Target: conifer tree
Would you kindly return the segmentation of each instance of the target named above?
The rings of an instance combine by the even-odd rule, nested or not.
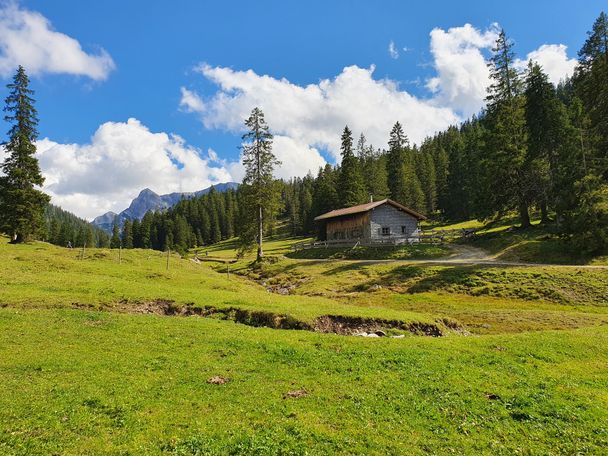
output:
[[[132,224],[133,242],[133,248],[142,248],[141,229],[141,223],[139,219],[135,219]]]
[[[425,203],[425,199],[421,184],[418,175],[417,175],[415,162],[418,158],[418,153],[416,148],[413,150],[405,150],[405,160],[402,166],[403,189],[402,187],[403,194],[401,202],[412,209],[420,212],[424,211]]]
[[[315,216],[325,213],[337,208],[340,205],[337,190],[337,172],[330,164],[326,164],[323,168],[320,168],[315,182],[313,194],[313,206],[312,211]]]
[[[594,23],[592,29],[588,34],[588,38],[579,52],[579,61],[575,72],[574,81],[575,90],[579,98],[584,102],[585,114],[589,120],[588,143],[590,156],[587,164],[589,171],[608,179],[608,15],[603,11]]]
[[[121,241],[119,224],[117,219],[115,219],[113,224],[112,231],[112,236],[110,242],[110,246],[113,250],[114,249],[121,247]]]
[[[524,101],[522,94],[522,83],[514,65],[513,45],[502,29],[493,49],[493,56],[489,64],[492,83],[488,88],[487,103],[487,120],[490,133],[487,137],[486,144],[485,166],[487,201],[481,215],[486,217],[496,214],[501,214],[514,208],[518,209],[522,228],[530,226],[529,206],[531,201],[530,172],[526,158],[526,131]]]
[[[37,112],[34,106],[33,92],[29,87],[29,79],[23,67],[19,66],[12,83],[6,85],[10,92],[5,101],[4,110],[7,114],[4,120],[12,126],[8,133],[9,139],[3,146],[7,155],[2,165],[4,176],[0,176],[0,230],[9,234],[12,242],[18,243],[30,240],[41,234],[44,227],[44,211],[50,200],[48,196],[36,188],[42,186],[44,182],[44,178],[41,173],[38,161],[35,156],[36,150],[35,142],[38,134],[37,129],[38,121]]]
[[[366,193],[362,174],[359,161],[355,156],[353,150],[353,139],[352,134],[348,126],[345,126],[342,136],[341,153],[342,160],[341,162],[337,188],[339,201],[342,207],[347,207],[363,203],[367,201],[369,197]]]
[[[128,219],[124,221],[122,232],[122,247],[126,249],[133,249],[133,232],[132,228],[134,223]]]
[[[257,261],[261,260],[263,256],[263,242],[264,230],[270,226],[277,210],[278,200],[277,188],[273,176],[274,168],[280,164],[272,151],[272,141],[273,137],[265,120],[263,112],[257,107],[252,110],[250,117],[244,122],[249,131],[243,135],[242,156],[242,161],[245,168],[245,174],[242,185],[245,202],[240,239],[244,249],[250,247],[253,242],[257,242]]]
[[[555,87],[550,83],[547,75],[537,63],[530,62],[525,83],[525,106],[528,144],[527,160],[531,163],[534,193],[541,210],[541,222],[545,223],[549,222],[548,208],[549,202],[555,200],[560,180],[559,174],[560,160],[560,148],[567,147],[568,142],[573,138],[568,138],[568,134],[573,135],[573,130],[569,124],[565,108],[562,103],[557,97]],[[569,174],[576,173],[576,166],[569,169]]]
[[[408,139],[404,132],[400,123],[396,121],[390,133],[390,138],[388,143],[389,147],[387,158],[387,170],[389,194],[392,200],[405,204],[408,197],[407,192],[405,178],[405,171],[404,167],[406,162],[406,156],[405,149],[408,145]]]
[[[148,249],[152,248],[151,235],[151,231],[153,219],[153,212],[147,212],[142,219],[140,227],[140,248]]]

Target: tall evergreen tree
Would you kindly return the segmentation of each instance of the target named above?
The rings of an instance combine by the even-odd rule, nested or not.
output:
[[[419,158],[419,154],[417,148],[412,149],[408,149],[404,151],[405,157],[404,155],[405,160],[402,166],[403,186],[403,195],[401,201],[405,205],[415,210],[420,212],[424,211],[425,205],[425,198],[421,183],[417,173],[417,169],[416,162]]]
[[[569,124],[564,106],[557,96],[555,88],[549,81],[548,76],[537,63],[530,62],[525,83],[525,106],[528,144],[527,160],[531,164],[534,194],[541,210],[541,222],[545,223],[549,221],[548,208],[549,203],[554,201],[559,179],[559,164],[560,147],[564,146],[568,139],[566,135],[573,132]],[[570,169],[571,174],[576,169]]]
[[[405,178],[405,171],[404,167],[406,163],[406,154],[405,149],[408,145],[408,139],[404,132],[400,123],[396,122],[391,130],[388,144],[389,148],[387,156],[387,170],[389,193],[391,199],[400,203],[405,204],[407,197],[407,192]]]
[[[575,91],[584,104],[585,113],[589,120],[588,143],[590,147],[588,159],[589,171],[608,179],[608,15],[603,11],[594,23],[592,29],[588,34],[588,38],[579,52],[579,62],[575,71],[574,82]]]
[[[488,204],[482,210],[482,216],[502,214],[514,208],[518,209],[522,227],[530,226],[529,206],[531,201],[530,172],[526,158],[527,146],[524,101],[522,94],[522,83],[514,65],[513,45],[502,29],[493,49],[493,56],[489,64],[492,83],[488,88],[487,103],[488,103],[486,120],[489,127],[489,134],[486,141],[485,170],[486,182],[484,187]]]
[[[355,156],[353,150],[353,139],[352,134],[348,126],[345,126],[342,136],[341,153],[342,160],[341,162],[337,188],[339,200],[342,207],[347,207],[363,203],[369,198],[366,194],[365,187],[359,161]]]
[[[244,122],[249,131],[243,135],[242,160],[245,170],[242,186],[245,200],[245,216],[241,221],[246,228],[241,231],[240,240],[245,248],[257,241],[257,258],[259,262],[263,257],[263,242],[264,230],[274,218],[278,204],[277,188],[273,176],[274,168],[280,164],[272,151],[272,141],[273,137],[265,120],[263,112],[257,107],[252,110],[250,117]],[[255,220],[255,226],[250,222]]]
[[[50,200],[48,196],[34,187],[43,185],[44,179],[40,170],[38,161],[35,156],[36,150],[35,142],[38,134],[37,129],[38,121],[37,112],[34,106],[33,92],[29,87],[29,79],[23,67],[19,66],[12,83],[6,85],[10,92],[5,101],[4,110],[7,114],[4,121],[12,125],[8,133],[9,139],[3,145],[7,155],[1,167],[5,175],[0,177],[0,229],[8,234],[13,242],[19,243],[27,241],[41,234],[44,227],[44,211]]]
[[[117,219],[115,219],[113,225],[112,230],[112,234],[110,242],[110,246],[113,250],[122,246],[121,240],[119,224]]]
[[[121,239],[123,248],[128,249],[133,249],[133,222],[128,219],[124,221],[123,226]]]

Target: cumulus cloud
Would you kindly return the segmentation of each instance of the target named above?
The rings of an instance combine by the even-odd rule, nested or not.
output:
[[[433,65],[437,73],[435,77],[430,78],[427,82],[427,87],[434,95],[434,101],[437,105],[449,107],[467,117],[480,111],[484,104],[484,100],[489,82],[489,72],[483,50],[492,49],[498,35],[498,29],[496,24],[484,31],[477,29],[470,24],[464,26],[451,28],[446,31],[439,28],[433,29],[430,34],[431,42],[431,53],[434,61]]]
[[[226,166],[211,166],[198,150],[188,145],[179,136],[152,132],[136,119],[131,118],[126,122],[107,122],[99,127],[88,144],[60,144],[45,138],[37,142],[38,156],[42,171],[46,179],[44,189],[52,198],[52,202],[83,217],[92,218],[110,210],[118,212],[126,208],[130,202],[143,189],[147,187],[160,194],[187,191],[196,191],[214,184],[233,180]]]
[[[277,158],[281,161],[281,165],[276,169],[275,174],[278,178],[288,179],[295,176],[302,177],[310,171],[314,173],[321,167],[327,163],[317,149],[306,144],[293,139],[287,136],[275,135],[273,142],[273,151]]]
[[[110,55],[104,50],[100,49],[95,53],[86,53],[76,39],[54,30],[49,20],[38,12],[28,10],[19,6],[16,1],[0,2],[0,76],[6,77],[11,75],[18,65],[23,65],[30,74],[55,73],[63,73],[86,76],[96,80],[104,80],[115,67],[114,63]]]
[[[180,106],[184,111],[189,112],[201,112],[205,107],[202,99],[195,92],[191,91],[184,87],[181,87],[181,93]]]
[[[394,41],[391,40],[389,43],[388,50],[389,56],[393,59],[398,59],[399,57],[399,52],[394,42]],[[403,49],[406,50],[406,48]]]
[[[283,160],[285,169],[307,173],[309,165],[321,163],[319,149],[327,150],[335,159],[339,159],[340,133],[346,124],[356,133],[364,132],[370,143],[382,148],[387,142],[390,129],[396,121],[400,121],[412,141],[419,142],[426,136],[457,122],[459,118],[451,109],[434,106],[429,101],[420,99],[399,88],[398,84],[388,79],[376,80],[373,76],[375,68],[346,67],[338,76],[305,86],[294,84],[287,80],[258,74],[251,70],[239,71],[223,67],[214,67],[204,64],[196,69],[204,77],[218,86],[217,92],[203,102],[197,112],[206,128],[242,132],[244,120],[255,105],[264,110],[267,120],[276,135],[291,138],[292,143],[276,144],[277,154],[282,146],[287,150],[293,150],[298,145],[299,154],[288,153]],[[182,104],[187,104],[182,94]],[[297,162],[291,163],[292,156]]]
[[[518,59],[515,63],[519,70],[523,70],[527,66],[527,62],[534,61],[540,64],[549,77],[550,81],[554,84],[558,84],[562,80],[573,75],[577,63],[577,59],[567,57],[567,46],[560,44],[544,44],[537,49],[527,54],[526,59]]]

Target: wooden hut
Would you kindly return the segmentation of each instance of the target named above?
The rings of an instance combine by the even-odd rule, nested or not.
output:
[[[316,217],[314,221],[325,223],[326,241],[359,241],[363,244],[412,242],[417,240],[420,229],[419,223],[427,218],[426,217],[390,199],[386,199],[379,201],[373,202],[331,211]]]

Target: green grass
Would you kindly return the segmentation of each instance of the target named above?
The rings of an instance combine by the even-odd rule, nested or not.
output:
[[[526,262],[552,264],[608,264],[605,256],[591,256],[583,254],[571,244],[552,234],[549,227],[536,224],[526,229],[512,227],[499,231],[481,231],[473,239],[465,241],[471,245],[481,248],[493,255],[497,259],[503,261]]]
[[[448,246],[444,245],[426,244],[413,244],[415,245],[371,247],[367,246],[347,247],[324,247],[314,248],[287,253],[286,257],[297,259],[338,259],[371,260],[375,259],[382,260],[392,259],[395,260],[412,260],[440,258],[448,255],[451,251]]]
[[[456,320],[472,333],[481,334],[572,328],[608,323],[608,269],[583,269],[557,266],[547,267],[495,267],[484,265],[440,265],[375,263],[356,263],[345,261],[308,261],[284,260],[253,270],[243,263],[235,266],[235,271],[272,289],[288,290],[294,295],[327,298],[350,306],[373,307],[413,312],[436,319],[446,317]]]
[[[202,259],[208,259],[233,260],[237,258],[238,248],[237,239],[233,239],[225,240],[207,247],[201,247],[193,250],[192,253],[197,255]],[[263,245],[265,254],[270,255],[283,255],[292,251],[292,245],[302,242],[307,242],[312,240],[312,238],[304,237],[293,238],[282,235],[277,235],[265,240]],[[256,252],[255,249],[246,253],[243,258],[252,260],[255,259]]]
[[[476,229],[476,235],[472,238],[456,240],[457,242],[471,245],[483,249],[496,259],[501,261],[549,264],[583,264],[608,265],[608,253],[591,256],[582,253],[571,244],[553,233],[552,225],[542,225],[538,219],[533,219],[531,228],[521,229],[518,225],[518,217],[512,216],[496,221],[490,222],[485,224],[477,220],[471,220],[452,224],[428,223],[424,228],[437,230]]]
[[[230,278],[221,263],[198,263],[173,255],[167,272],[165,254],[141,250],[123,251],[121,264],[115,250],[91,250],[79,261],[79,252],[39,243],[14,246],[0,240],[0,454],[508,454],[602,454],[608,444],[608,270],[562,267],[474,267],[280,259],[252,269],[246,259],[230,265]],[[246,326],[223,318],[173,317],[128,313],[130,306],[160,298],[187,304],[282,314],[310,324],[321,314],[430,323],[458,321],[471,336],[445,330],[446,337],[364,338]],[[275,240],[277,256],[289,249],[290,240]],[[214,375],[229,379],[223,386],[207,383]],[[228,251],[226,245],[215,251],[220,259]],[[292,391],[305,391],[301,397],[288,397]],[[288,290],[285,296],[269,291]]]
[[[338,303],[324,297],[282,296],[269,292],[264,288],[244,278],[228,273],[232,266],[222,266],[216,271],[206,264],[196,264],[192,261],[173,255],[170,259],[170,267],[166,270],[166,253],[144,250],[122,250],[122,262],[118,263],[118,251],[105,249],[90,249],[83,260],[79,259],[80,251],[64,249],[41,243],[19,246],[8,245],[5,238],[0,238],[0,285],[3,290],[0,296],[0,304],[8,304],[26,307],[68,307],[76,305],[111,306],[123,302],[145,302],[161,299],[169,299],[181,304],[193,303],[197,307],[212,306],[220,309],[235,308],[251,311],[262,311],[288,315],[309,324],[317,317],[330,314],[371,318],[388,318],[412,322],[420,316],[409,312],[388,311],[374,307],[361,308]]]
[[[349,454],[601,454],[608,444],[608,372],[608,332],[605,328],[481,338],[376,340],[242,327],[232,323],[201,319],[183,319],[65,310],[24,310],[0,309],[0,451],[4,454],[196,454],[304,454],[344,453]],[[206,380],[219,374],[231,380],[223,386],[208,384]],[[284,398],[287,391],[306,390],[306,397]]]

